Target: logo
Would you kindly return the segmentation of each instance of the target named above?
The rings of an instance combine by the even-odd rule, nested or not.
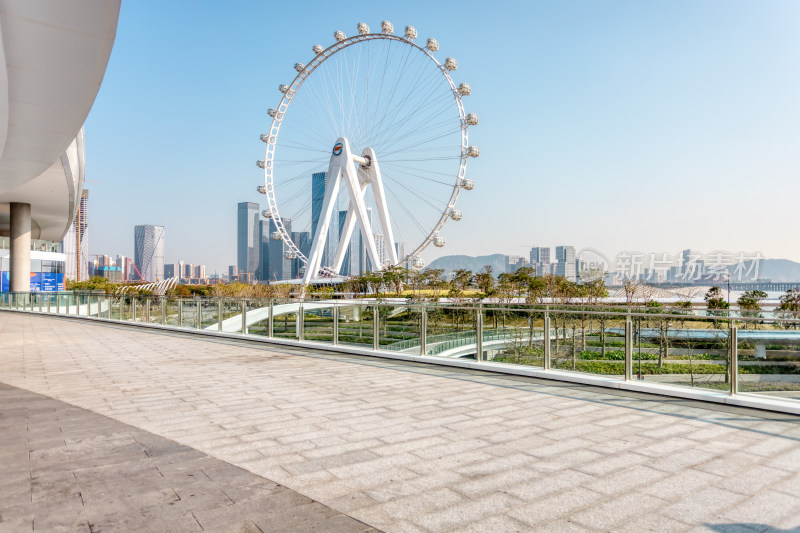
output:
[[[577,274],[579,279],[584,282],[592,281],[603,278],[604,274],[611,270],[611,264],[605,255],[598,250],[590,248],[584,248],[577,253],[576,257],[578,261],[578,270]]]
[[[333,148],[333,154],[337,156],[341,154],[343,150],[343,144],[341,143],[336,143]]]

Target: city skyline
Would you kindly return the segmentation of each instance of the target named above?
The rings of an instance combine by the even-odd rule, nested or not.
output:
[[[458,204],[465,218],[445,228],[446,248],[428,250],[427,263],[441,255],[501,252],[524,255],[535,241],[590,243],[609,255],[624,249],[758,250],[766,257],[800,260],[800,243],[787,237],[794,219],[791,209],[780,208],[780,197],[795,194],[800,163],[795,147],[800,139],[799,73],[784,68],[800,59],[800,40],[794,30],[800,20],[800,7],[794,4],[730,2],[647,4],[620,2],[612,4],[509,5],[509,9],[495,12],[475,4],[441,23],[442,8],[414,2],[405,8],[356,4],[349,15],[302,18],[308,23],[261,32],[257,22],[270,8],[253,4],[191,10],[143,2],[123,5],[117,39],[104,83],[87,122],[88,184],[92,197],[90,254],[105,251],[134,255],[126,235],[139,220],[156,218],[169,227],[172,237],[167,263],[206,250],[200,260],[219,273],[236,262],[235,221],[228,214],[231,203],[264,200],[253,188],[264,181],[252,162],[264,154],[258,135],[269,125],[265,110],[278,102],[277,85],[293,78],[292,63],[309,60],[311,44],[329,41],[335,28],[352,34],[359,19],[374,25],[383,19],[416,26],[422,36],[436,36],[445,54],[460,59],[456,79],[470,82],[474,91],[464,104],[483,119],[475,138],[483,153],[469,168],[477,189]],[[120,167],[121,147],[114,135],[121,123],[151,169],[145,173]],[[466,31],[476,13],[490,25],[507,27],[489,46]],[[534,50],[524,68],[510,70],[496,55],[515,54],[522,49]],[[140,206],[135,213],[116,212],[121,195]],[[298,18],[301,6],[279,6],[281,16]],[[176,209],[165,200],[178,193],[186,201]],[[213,30],[221,37],[208,42],[195,37]],[[203,150],[197,138],[215,145],[214,151]],[[141,185],[121,193],[121,187],[132,180]],[[160,21],[152,27],[152,11],[159,12]],[[146,29],[151,38],[145,43],[139,38]]]

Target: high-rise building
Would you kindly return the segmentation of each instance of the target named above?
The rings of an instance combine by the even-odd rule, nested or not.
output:
[[[258,281],[269,281],[269,258],[270,230],[273,225],[270,220],[265,220],[261,219],[259,223],[258,241],[259,245],[259,259],[258,266],[254,273],[255,279]]]
[[[312,174],[312,213],[311,230],[312,240],[316,233],[317,226],[320,218],[324,200],[326,181],[326,172],[318,172]]]
[[[291,235],[292,240],[295,244],[306,257],[310,256],[311,244],[311,233],[306,231],[307,232],[292,232]],[[292,262],[292,278],[297,278],[301,276],[301,270],[305,264],[298,258],[295,258]]]
[[[165,264],[164,267],[164,279],[170,279],[175,277],[176,275],[176,265],[174,264]]]
[[[134,262],[139,270],[144,281],[160,281],[164,271],[165,243],[165,235],[164,226],[148,225],[136,225],[134,235],[135,239],[134,246]]]
[[[206,271],[206,266],[204,265],[195,265],[193,274],[194,272],[193,278],[200,280],[204,280],[207,278]]]
[[[241,202],[238,204],[237,223],[237,266],[239,273],[254,273],[259,266],[259,218],[259,204],[250,202]]]
[[[575,248],[572,246],[558,246],[556,249],[556,256],[557,262],[555,265],[554,273],[559,276],[563,277],[569,281],[575,282],[577,277],[576,266],[576,261]]]
[[[232,278],[238,275],[238,270],[236,266],[231,264],[228,268],[228,274],[229,278]]]
[[[64,237],[62,243],[63,252],[66,256],[65,269],[65,279],[80,281],[89,279],[88,220],[88,190],[82,189],[79,206],[72,223]]]
[[[284,254],[288,249],[283,240],[276,240],[270,239],[268,244],[269,256],[268,275],[266,279],[270,281],[278,281],[291,279],[292,275],[292,260],[286,258]],[[291,228],[292,220],[288,218],[282,218],[281,221],[285,230],[291,235]],[[270,228],[270,233],[277,231],[277,227],[271,218],[269,222]]]
[[[529,258],[530,265],[534,268],[537,276],[542,276],[552,274],[550,247],[532,247],[530,251]]]

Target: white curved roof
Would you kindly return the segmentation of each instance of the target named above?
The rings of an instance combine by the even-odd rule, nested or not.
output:
[[[60,240],[73,218],[83,181],[84,163],[84,148],[82,126],[91,108],[103,78],[116,34],[120,0],[0,0],[0,233],[7,233],[9,221],[8,204],[12,202],[32,203],[33,238]]]

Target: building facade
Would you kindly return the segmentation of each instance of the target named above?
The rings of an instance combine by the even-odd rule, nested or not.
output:
[[[259,204],[251,202],[241,202],[238,204],[237,221],[237,268],[239,273],[255,273],[259,266],[259,260],[260,256],[259,249]]]
[[[148,225],[137,225],[134,229],[134,262],[141,274],[142,280],[147,281],[161,281],[164,271],[165,245],[165,235],[164,226]]]
[[[62,247],[66,258],[64,275],[67,280],[82,281],[89,279],[89,248],[88,225],[88,201],[89,191],[83,188],[77,211],[72,223],[62,241]]]
[[[556,249],[556,257],[557,261],[555,265],[554,273],[559,276],[563,277],[569,281],[575,282],[577,277],[575,248],[572,246],[558,246]]]

